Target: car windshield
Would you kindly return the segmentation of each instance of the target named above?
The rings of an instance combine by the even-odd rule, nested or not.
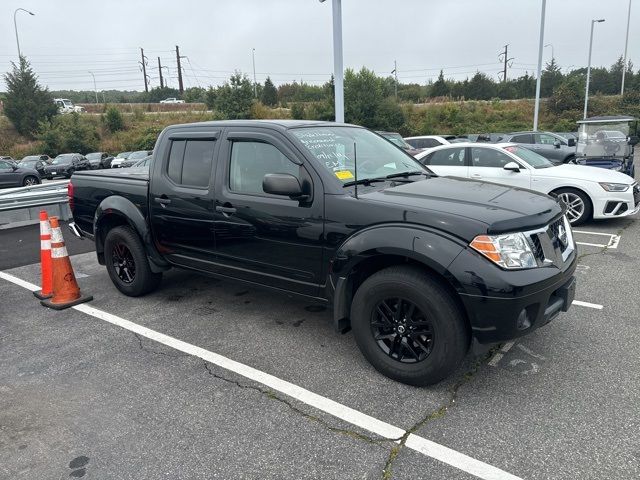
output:
[[[358,180],[383,177],[390,175],[414,172],[432,173],[409,155],[408,155],[374,133],[363,128],[342,126],[324,126],[320,127],[304,127],[290,130],[312,156],[316,158],[327,170],[331,172],[343,183],[355,180],[356,172]],[[354,147],[355,149],[355,163],[354,160]],[[357,173],[355,169],[357,163]]]
[[[22,166],[31,167],[36,165],[38,161],[39,160],[25,160],[23,159],[19,164]]]
[[[508,146],[503,148],[509,152],[514,154],[524,161],[532,167],[536,169],[540,169],[553,167],[555,165],[544,157],[534,152],[523,147],[517,146]]]
[[[95,152],[97,153],[90,153],[86,155],[86,158],[89,160],[99,160],[101,157],[101,153],[99,152]]]
[[[116,158],[126,158],[132,153],[130,152],[121,152],[123,153],[119,153]]]
[[[130,154],[127,158],[129,160],[133,160],[145,158],[147,155],[148,157],[148,152],[146,151],[138,151]]]
[[[73,155],[58,155],[52,162],[53,165],[68,164],[72,162]]]

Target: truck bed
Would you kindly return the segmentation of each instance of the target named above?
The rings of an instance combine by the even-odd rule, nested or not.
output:
[[[149,174],[148,169],[132,168],[125,169],[110,169],[76,172],[72,177],[70,182],[73,186],[73,197],[72,208],[76,226],[86,234],[93,235],[94,231],[93,221],[96,211],[103,199],[114,195],[126,198],[139,208],[142,214],[146,219],[148,207],[148,196]]]

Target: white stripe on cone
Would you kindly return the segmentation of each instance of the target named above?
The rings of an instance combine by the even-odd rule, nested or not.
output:
[[[51,241],[49,240],[41,240],[41,250],[50,250],[51,248]]]
[[[61,247],[55,247],[51,249],[51,254],[52,258],[63,258],[68,256],[67,250],[65,246]]]
[[[51,234],[51,230],[50,223],[47,221],[41,221],[40,224],[40,234],[43,235],[49,235]]]
[[[52,243],[59,243],[64,242],[64,241],[61,230],[59,227],[57,227],[52,229],[52,235],[51,239]]]

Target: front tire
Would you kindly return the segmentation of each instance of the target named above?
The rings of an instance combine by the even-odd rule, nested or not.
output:
[[[34,176],[28,176],[26,177],[25,177],[22,183],[23,186],[30,186],[39,184],[40,182],[38,178]]]
[[[104,249],[106,267],[109,275],[116,288],[126,295],[134,297],[144,295],[156,289],[160,284],[162,277],[162,273],[155,273],[151,271],[145,249],[138,235],[129,226],[118,226],[108,232],[105,241]]]
[[[576,226],[584,223],[592,217],[593,210],[591,202],[588,196],[582,191],[571,188],[562,188],[553,192],[553,194],[562,200],[567,205],[567,218],[572,226]]]
[[[464,315],[454,297],[446,287],[418,268],[406,266],[388,267],[376,273],[363,282],[356,292],[351,306],[351,323],[357,344],[365,358],[380,372],[386,376],[402,383],[418,386],[434,384],[449,376],[460,364],[468,351],[470,339]]]

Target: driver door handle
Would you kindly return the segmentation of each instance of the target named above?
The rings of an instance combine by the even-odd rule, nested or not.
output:
[[[226,214],[232,214],[236,212],[236,208],[232,207],[222,206],[216,206],[215,208],[217,212],[223,213]]]
[[[160,196],[162,197],[155,197],[154,200],[155,202],[160,204],[164,206],[170,204],[171,202],[172,201],[168,198],[164,196]]]

